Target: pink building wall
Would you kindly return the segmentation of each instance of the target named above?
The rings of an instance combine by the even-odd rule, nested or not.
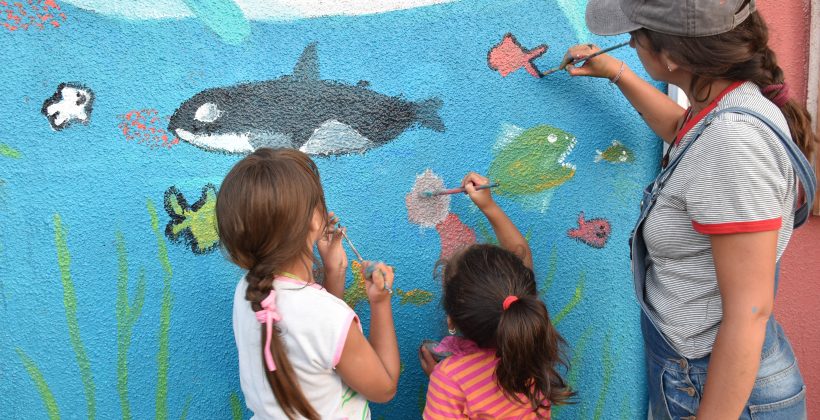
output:
[[[781,276],[780,287],[775,307],[776,315],[791,339],[807,386],[808,418],[820,418],[820,335],[820,326],[814,321],[820,318],[820,249],[820,217],[815,216],[807,225],[796,231],[781,263]],[[801,101],[806,101],[809,52],[810,0],[758,2],[758,7],[766,19],[770,30],[770,41],[778,56],[778,60],[785,73],[793,95]]]

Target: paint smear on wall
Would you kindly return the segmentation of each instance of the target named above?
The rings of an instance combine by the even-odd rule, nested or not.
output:
[[[441,241],[441,259],[448,259],[459,250],[476,243],[476,235],[475,231],[463,223],[456,214],[449,213],[444,220],[436,225],[436,229],[440,235]]]
[[[450,201],[451,199],[449,195],[442,195],[430,197],[422,197],[420,193],[445,189],[443,180],[429,169],[428,169],[420,175],[417,175],[416,180],[412,188],[405,198],[409,221],[420,226],[430,228],[435,227],[446,219],[449,213]]]
[[[544,43],[531,50],[525,49],[511,33],[507,33],[499,44],[496,44],[488,53],[487,61],[490,68],[499,72],[503,78],[517,70],[523,68],[534,77],[539,78],[543,76],[536,66],[533,61],[545,53],[549,47]]]
[[[335,15],[357,15],[374,14],[446,3],[457,0],[351,0],[339,1],[317,0],[235,0],[235,4],[248,20],[272,20],[276,21]],[[190,1],[166,0],[143,0],[136,2],[101,0],[63,0],[78,7],[104,14],[131,19],[148,19],[181,18],[199,16],[189,7],[185,7]]]
[[[61,26],[61,22],[65,22],[66,16],[62,11],[56,0],[22,0],[18,1],[0,0],[0,21],[5,28],[12,32],[20,30],[26,31],[30,28],[35,28],[42,30],[48,27],[52,27],[56,28]]]
[[[317,43],[311,43],[305,48],[294,69],[293,74],[274,80],[207,89],[182,103],[170,118],[168,130],[186,142],[206,150],[227,153],[245,154],[261,147],[286,147],[295,148],[312,155],[335,155],[363,152],[391,141],[410,128],[417,126],[439,132],[446,130],[438,112],[443,103],[438,98],[431,98],[417,102],[407,101],[398,96],[387,96],[370,89],[367,83],[352,85],[320,79]]]
[[[144,144],[148,145],[152,148],[158,147],[169,148],[179,143],[179,139],[166,131],[166,126],[171,117],[161,117],[156,109],[141,109],[139,110],[133,110],[118,116],[120,120],[118,127],[122,132],[127,141],[135,141],[140,144]]]
[[[84,124],[88,124],[93,109],[94,93],[91,89],[80,83],[61,83],[57,88],[55,94],[45,100],[40,111],[47,119],[53,129],[59,131],[77,122]]]
[[[216,188],[213,184],[207,184],[203,189],[199,200],[190,207],[185,198],[177,188],[172,186],[164,194],[164,207],[171,219],[166,226],[165,234],[171,241],[178,242],[182,240],[189,245],[194,253],[203,254],[214,250],[218,244],[219,240],[216,226],[215,209],[217,193]]]

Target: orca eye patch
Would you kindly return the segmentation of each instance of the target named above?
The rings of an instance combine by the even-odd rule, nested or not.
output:
[[[223,115],[223,111],[219,110],[218,106],[216,104],[208,102],[200,106],[195,113],[194,118],[195,120],[206,123],[211,123],[215,121]]]

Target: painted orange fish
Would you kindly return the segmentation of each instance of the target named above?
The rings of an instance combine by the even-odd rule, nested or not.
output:
[[[511,33],[507,33],[499,44],[497,44],[488,52],[488,64],[490,68],[499,72],[503,78],[517,70],[523,68],[534,77],[539,78],[543,75],[537,68],[533,61],[545,53],[549,47],[545,44],[540,45],[534,49],[530,50],[525,49],[516,39]]]

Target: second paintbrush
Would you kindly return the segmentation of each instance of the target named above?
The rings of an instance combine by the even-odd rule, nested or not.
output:
[[[441,195],[447,195],[452,194],[465,193],[466,189],[463,187],[458,188],[448,189],[441,190],[431,191],[425,191],[419,192],[419,196],[423,198],[428,198]],[[490,184],[477,186],[475,190],[481,190],[485,189],[498,187],[500,183],[492,183]]]

